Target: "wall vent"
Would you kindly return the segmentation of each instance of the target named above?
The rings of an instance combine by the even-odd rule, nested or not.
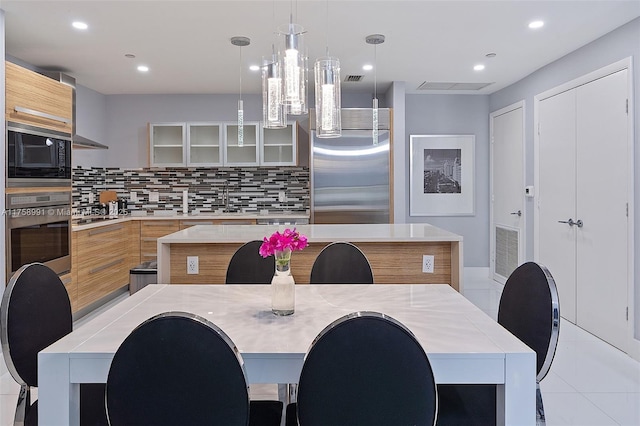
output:
[[[495,233],[495,273],[507,279],[518,266],[518,257],[519,231],[516,229],[512,229],[496,226]]]
[[[417,90],[441,90],[445,91],[450,90],[467,90],[471,91],[480,90],[494,83],[472,83],[450,82],[431,82],[425,81],[419,86],[418,86]]]
[[[347,75],[344,80],[346,82],[358,82],[363,80],[364,76],[365,75]]]

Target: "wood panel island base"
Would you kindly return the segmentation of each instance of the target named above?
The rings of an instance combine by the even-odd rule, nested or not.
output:
[[[409,283],[414,284],[448,284],[458,291],[462,291],[462,269],[463,265],[462,236],[441,229],[428,224],[319,224],[315,225],[298,225],[296,230],[308,237],[309,245],[305,250],[293,252],[291,270],[297,284],[308,284],[312,265],[317,255],[327,244],[337,241],[346,241],[355,244],[364,252],[372,266],[375,284]],[[234,252],[243,244],[252,240],[260,240],[278,230],[283,231],[287,226],[279,225],[198,225],[158,239],[158,283],[169,284],[224,284],[228,264]],[[187,256],[198,256],[199,269],[198,274],[187,274]],[[423,272],[423,255],[433,256],[433,272]]]

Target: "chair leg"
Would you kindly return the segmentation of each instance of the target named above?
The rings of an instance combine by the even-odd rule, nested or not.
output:
[[[278,399],[283,402],[286,407],[288,404],[297,402],[297,384],[292,383],[290,384],[278,384]]]
[[[22,384],[20,388],[14,419],[14,426],[24,426],[26,417],[26,413],[29,408],[31,404],[30,397],[30,388],[27,384]]]
[[[536,426],[546,426],[546,422],[543,403],[539,383],[537,383],[536,390]]]

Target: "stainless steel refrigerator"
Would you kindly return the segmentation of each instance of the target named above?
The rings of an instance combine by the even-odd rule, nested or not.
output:
[[[338,138],[317,138],[314,126],[314,113],[310,113],[310,143],[311,223],[390,223],[391,218],[390,179],[390,109],[379,109],[379,143],[373,146],[372,123],[372,109],[342,109],[342,136]]]

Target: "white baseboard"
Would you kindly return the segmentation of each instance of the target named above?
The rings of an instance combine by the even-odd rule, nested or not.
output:
[[[463,269],[464,279],[491,279],[490,274],[490,267],[464,267]]]

